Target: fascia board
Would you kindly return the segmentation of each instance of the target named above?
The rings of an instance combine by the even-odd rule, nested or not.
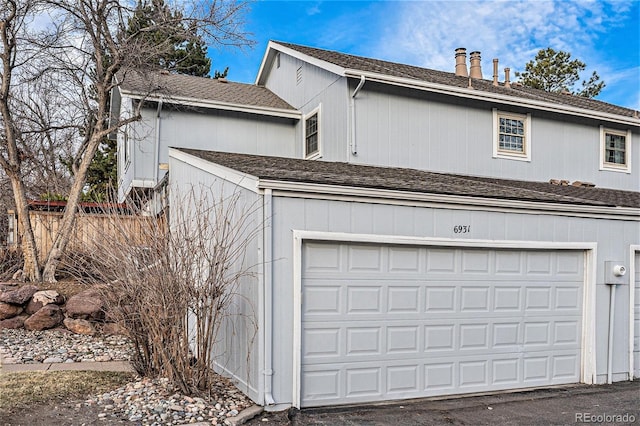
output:
[[[520,106],[553,112],[568,115],[578,116],[601,120],[606,120],[611,122],[640,127],[640,119],[568,106],[541,101],[527,99],[472,89],[427,82],[406,78],[390,76],[382,74],[361,71],[353,69],[346,69],[344,75],[351,78],[359,78],[364,75],[367,79],[371,81],[438,93],[471,99],[486,101],[494,101],[509,105]]]
[[[233,169],[219,165],[201,158],[174,148],[169,148],[169,157],[197,168],[255,193],[258,192],[257,186],[258,178],[249,174],[243,173]]]
[[[640,221],[640,210],[635,208],[567,204],[491,198],[410,192],[369,188],[352,187],[271,180],[259,180],[257,185],[261,189],[270,189],[274,191],[274,195],[281,195],[293,197],[325,199],[344,201],[361,201],[366,198],[373,202],[382,204],[448,208],[459,210],[485,210],[507,212],[600,218],[606,218],[620,220]]]
[[[276,53],[274,47],[275,43],[273,41],[269,41],[264,55],[261,62],[254,84],[261,86],[264,86],[264,82],[266,79],[266,75],[263,75],[271,64]]]
[[[255,84],[260,85],[264,85],[266,77],[263,75],[266,71],[271,62],[275,56],[275,52],[280,52],[286,54],[302,61],[326,70],[340,76],[345,76],[346,69],[331,63],[310,56],[293,49],[284,46],[272,41],[270,41],[267,48],[267,52],[263,58],[256,80]]]
[[[135,99],[154,102],[160,102],[176,104],[188,106],[223,110],[250,113],[254,114],[272,116],[300,120],[302,115],[300,111],[296,110],[291,110],[253,106],[215,101],[210,101],[191,98],[170,96],[168,97],[143,95],[132,91],[121,90],[122,95]]]

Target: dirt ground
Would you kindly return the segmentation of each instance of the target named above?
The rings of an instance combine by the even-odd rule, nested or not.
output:
[[[27,408],[11,409],[1,415],[0,425],[5,426],[60,426],[119,425],[127,424],[132,426],[131,422],[114,418],[99,419],[97,415],[102,412],[99,406],[84,406],[80,400],[61,403],[51,404],[44,404],[33,406]]]

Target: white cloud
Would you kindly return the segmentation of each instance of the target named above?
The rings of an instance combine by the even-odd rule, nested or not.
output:
[[[491,62],[492,58],[500,58],[500,74],[506,66],[515,71],[522,71],[524,64],[533,58],[539,49],[548,47],[571,52],[573,56],[587,62],[589,75],[596,68],[610,88],[618,77],[609,73],[611,53],[598,51],[598,39],[607,31],[611,31],[628,17],[632,2],[576,1],[547,0],[537,1],[427,1],[394,3],[396,10],[395,17],[387,17],[386,29],[378,44],[371,47],[370,56],[452,72],[454,68],[454,50],[458,47],[466,47],[468,53],[479,49],[482,53],[484,78],[490,78],[492,73]],[[622,75],[630,75],[638,69],[628,70]],[[605,58],[609,59],[608,67]]]

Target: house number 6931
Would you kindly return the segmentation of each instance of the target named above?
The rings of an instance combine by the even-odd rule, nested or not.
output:
[[[470,225],[457,225],[453,227],[454,234],[455,233],[457,234],[462,233],[469,233],[470,231]]]

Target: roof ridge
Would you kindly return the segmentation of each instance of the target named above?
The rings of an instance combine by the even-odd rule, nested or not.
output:
[[[367,71],[366,68],[377,68],[377,72],[391,76],[405,76],[412,79],[442,84],[454,87],[463,87],[462,80],[456,83],[454,79],[458,79],[454,72],[433,69],[420,66],[347,53],[332,50],[286,42],[274,41],[276,43],[329,63],[347,68],[337,59],[322,55],[322,52],[359,62],[369,67],[361,67],[360,71]],[[525,99],[529,98],[555,104],[571,106],[588,110],[604,112],[625,117],[638,118],[640,111],[630,108],[595,99],[546,91],[526,86],[505,88],[503,83],[493,87],[491,80],[483,79],[474,79],[474,81],[481,81],[484,86],[480,90],[485,92],[508,93],[516,98]],[[413,75],[401,69],[401,67],[408,67],[419,73],[423,73],[423,76]]]

